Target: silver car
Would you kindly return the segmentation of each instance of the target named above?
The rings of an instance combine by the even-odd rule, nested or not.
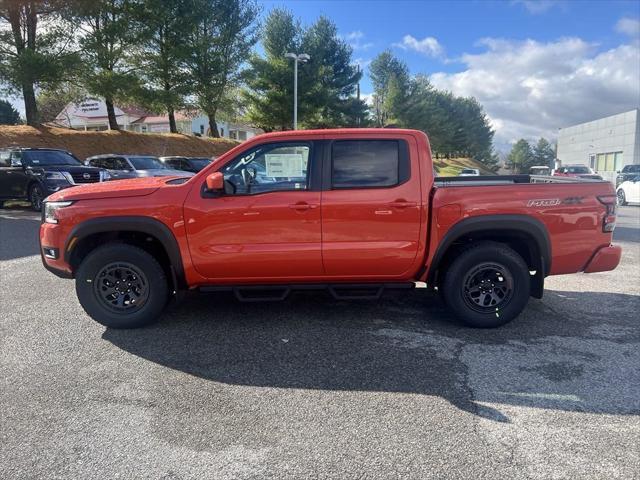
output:
[[[171,169],[156,157],[147,155],[132,155],[107,154],[88,157],[85,161],[85,165],[99,167],[108,171],[112,180],[145,177],[172,176],[178,176],[189,177],[195,175],[191,172]]]

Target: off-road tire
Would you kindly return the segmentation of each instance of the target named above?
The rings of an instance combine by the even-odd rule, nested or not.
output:
[[[506,245],[497,242],[485,241],[476,243],[461,251],[455,260],[450,264],[445,273],[444,280],[440,287],[444,301],[458,319],[468,326],[478,328],[493,328],[506,324],[518,316],[525,307],[529,299],[531,278],[527,265],[520,255]],[[479,278],[483,278],[478,287],[468,288]],[[488,305],[476,304],[482,299],[488,299]],[[493,306],[494,297],[498,303]],[[482,276],[486,270],[486,279]],[[504,297],[498,298],[498,293]]]
[[[76,272],[76,292],[81,305],[89,316],[103,325],[111,328],[122,329],[137,328],[152,324],[158,320],[168,300],[168,283],[164,270],[155,258],[144,250],[135,246],[122,243],[111,243],[95,249],[85,257]],[[127,288],[137,289],[133,292],[128,292]],[[136,297],[136,293],[145,294]]]

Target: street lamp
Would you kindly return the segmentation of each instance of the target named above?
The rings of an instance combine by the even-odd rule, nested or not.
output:
[[[300,54],[290,53],[286,53],[285,57],[294,59],[294,116],[293,126],[294,130],[297,130],[297,88],[298,66],[298,62],[304,63],[310,60],[310,56],[304,53]]]

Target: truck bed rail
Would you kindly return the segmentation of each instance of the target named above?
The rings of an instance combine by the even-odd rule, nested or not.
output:
[[[555,183],[561,184],[574,183],[603,183],[607,180],[585,178],[549,176],[543,175],[535,175],[523,174],[521,175],[496,175],[474,176],[446,177],[436,177],[434,181],[436,187],[442,188],[453,186],[483,186],[502,185],[523,184],[544,183],[548,184]]]

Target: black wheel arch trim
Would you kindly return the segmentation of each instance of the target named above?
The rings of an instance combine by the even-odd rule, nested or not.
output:
[[[98,233],[104,233],[122,231],[133,231],[147,234],[156,238],[164,248],[171,263],[170,267],[172,275],[175,275],[175,284],[178,289],[187,289],[187,284],[180,250],[177,240],[167,225],[156,219],[142,216],[114,216],[110,217],[103,217],[87,220],[76,225],[71,231],[65,243],[64,257],[65,263],[70,263],[70,259],[73,249],[69,250],[69,244],[74,237],[79,241],[88,236]]]
[[[462,237],[473,233],[490,231],[495,234],[504,231],[515,231],[523,233],[533,238],[539,249],[541,257],[543,272],[538,272],[539,277],[543,280],[551,270],[551,244],[548,231],[543,223],[536,219],[526,215],[506,214],[502,215],[481,215],[462,220],[452,226],[447,232],[438,247],[431,263],[428,268],[427,283],[432,284],[436,278],[436,274],[439,266],[444,259],[445,254],[454,242]]]

